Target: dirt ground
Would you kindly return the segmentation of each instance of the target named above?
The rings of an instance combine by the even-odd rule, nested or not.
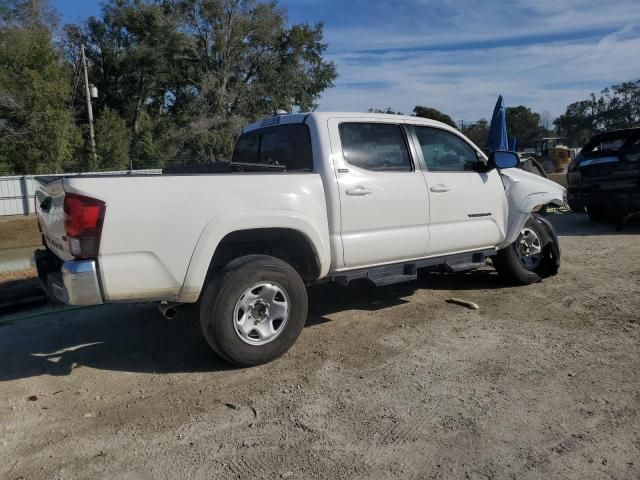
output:
[[[39,246],[42,242],[41,235],[38,229],[36,216],[11,216],[9,217],[0,217],[0,250],[17,248],[31,246]]]
[[[257,368],[234,370],[217,359],[201,337],[195,315],[185,311],[174,321],[163,320],[152,305],[114,305],[42,315],[0,323],[0,478],[205,478],[209,479],[300,478],[528,478],[623,479],[640,478],[640,229],[637,225],[616,233],[611,227],[593,226],[583,215],[567,214],[552,218],[562,236],[563,264],[559,275],[529,287],[505,288],[490,269],[464,274],[430,276],[425,280],[378,289],[326,285],[312,288],[309,322],[294,348],[280,360]],[[454,295],[480,304],[479,312],[444,302]]]

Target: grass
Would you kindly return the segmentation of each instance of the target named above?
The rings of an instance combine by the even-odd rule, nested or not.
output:
[[[38,229],[35,217],[14,217],[5,220],[0,217],[0,250],[10,249],[41,245],[41,235]]]

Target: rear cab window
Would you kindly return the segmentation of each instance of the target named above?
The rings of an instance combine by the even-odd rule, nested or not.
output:
[[[633,154],[640,147],[640,136],[636,133],[626,133],[622,132],[619,134],[609,134],[603,137],[601,136],[594,138],[582,148],[581,155],[589,157],[589,156],[596,157],[628,153]]]
[[[310,134],[306,124],[286,124],[263,128],[242,134],[236,142],[232,162],[237,163],[260,164],[282,166],[286,172],[311,172],[313,168],[313,161]]]

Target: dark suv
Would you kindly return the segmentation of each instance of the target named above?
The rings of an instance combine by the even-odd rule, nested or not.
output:
[[[640,212],[640,128],[633,128],[608,132],[596,135],[584,147],[568,167],[568,202],[572,210],[579,212],[586,211],[592,220],[597,221],[619,222],[629,215]]]

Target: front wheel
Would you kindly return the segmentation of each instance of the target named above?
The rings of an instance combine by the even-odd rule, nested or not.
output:
[[[253,366],[271,361],[285,353],[294,343],[303,329],[307,314],[307,295],[305,286],[299,274],[287,263],[277,258],[264,255],[249,255],[230,262],[212,277],[203,294],[200,312],[201,327],[205,338],[214,351],[225,360],[239,366]]]
[[[500,276],[510,283],[525,285],[536,283],[542,279],[543,274],[545,254],[544,250],[543,239],[545,236],[539,223],[532,218],[529,218],[522,229],[518,237],[514,243],[499,251],[493,261],[494,265]]]

